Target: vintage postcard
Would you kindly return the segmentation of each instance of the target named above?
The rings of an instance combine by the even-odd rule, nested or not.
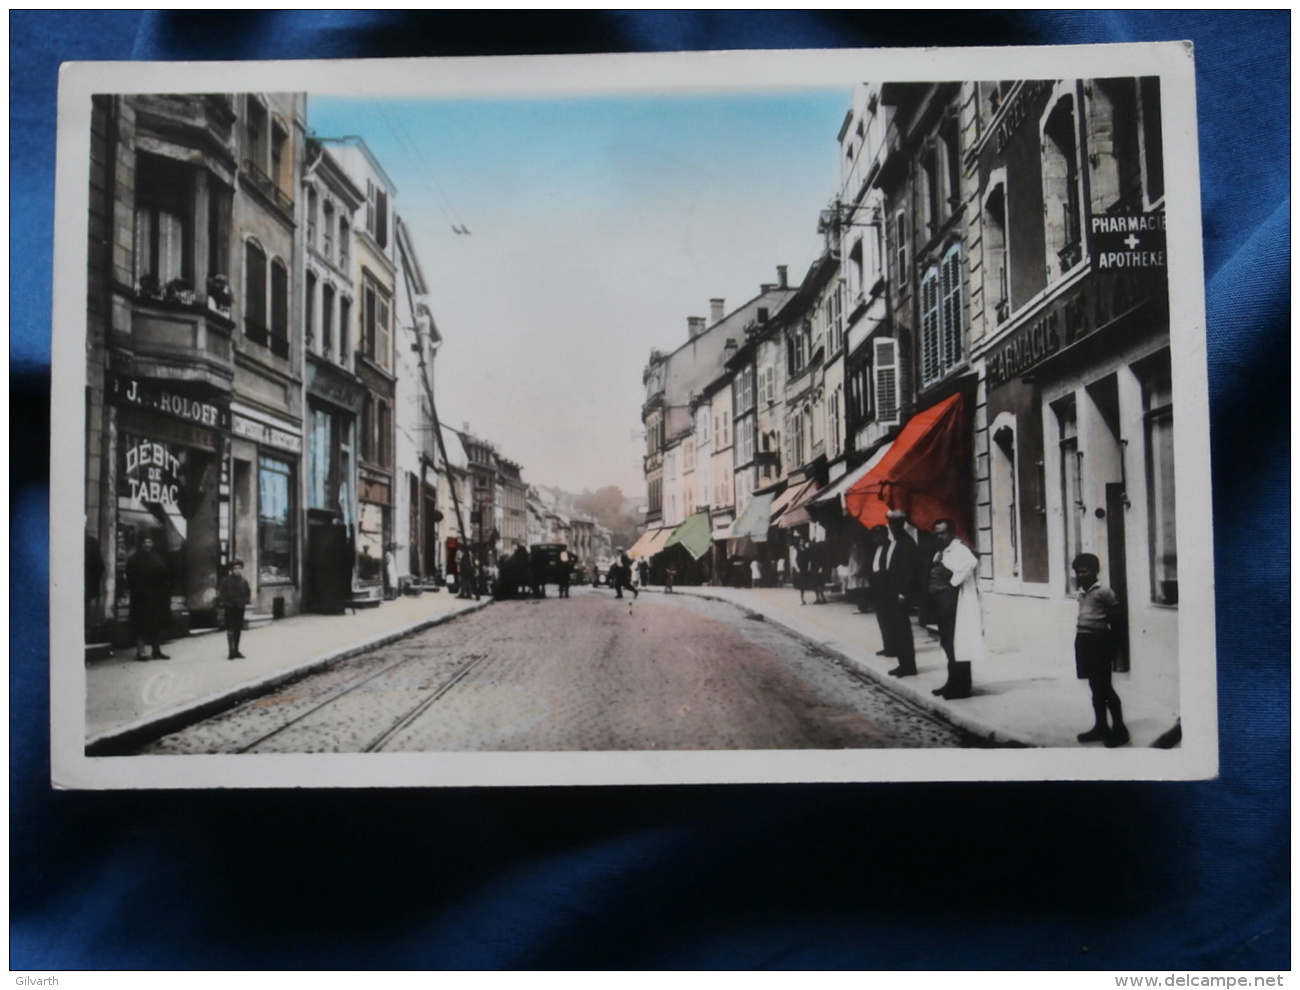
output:
[[[65,65],[60,85],[54,330],[51,651],[53,783],[60,788],[438,786],[917,780],[1202,779],[1218,773],[1210,475],[1193,62],[1189,45],[1078,48],[765,52],[336,62]]]

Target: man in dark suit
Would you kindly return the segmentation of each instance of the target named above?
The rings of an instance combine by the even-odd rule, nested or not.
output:
[[[885,640],[897,657],[898,666],[888,672],[892,676],[902,677],[916,675],[915,650],[910,615],[911,608],[915,600],[920,572],[920,555],[916,542],[906,529],[907,514],[900,510],[890,510],[886,515],[889,531],[889,543],[886,549],[883,589],[878,602],[882,627],[888,630]]]

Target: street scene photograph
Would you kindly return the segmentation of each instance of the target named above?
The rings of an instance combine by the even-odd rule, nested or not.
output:
[[[908,61],[893,53],[749,53],[733,58],[475,60],[420,76],[416,64],[126,67],[65,74],[60,107],[59,252],[55,448],[66,452],[54,543],[71,579],[81,544],[85,578],[53,589],[55,783],[99,787],[1030,778],[1168,779],[1213,776],[1217,764],[1203,299],[1200,270],[1191,64],[1177,45],[1057,58],[968,53]]]

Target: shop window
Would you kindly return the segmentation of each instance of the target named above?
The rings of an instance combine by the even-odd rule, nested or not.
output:
[[[376,441],[377,463],[383,467],[391,467],[392,455],[392,429],[390,405],[386,402],[381,400],[376,405],[377,413],[376,417],[377,435]]]
[[[334,447],[333,416],[322,410],[312,409],[310,419],[308,495],[308,507],[315,509],[332,509],[330,494],[331,490],[331,464]]]
[[[135,227],[135,279],[138,292],[161,299],[167,290],[192,289],[191,217],[193,208],[192,171],[180,164],[158,156],[142,154],[137,155]]]
[[[293,468],[290,464],[277,458],[261,455],[258,465],[258,527],[259,573],[262,581],[277,582],[291,581],[293,576],[292,477]]]
[[[1139,372],[1143,379],[1143,387],[1150,550],[1151,596],[1155,603],[1175,606],[1179,601],[1178,585],[1174,463],[1174,432],[1171,374],[1166,353],[1160,363]]]

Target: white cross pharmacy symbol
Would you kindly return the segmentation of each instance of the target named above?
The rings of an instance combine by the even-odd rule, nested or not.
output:
[[[1127,246],[1130,251],[1134,250],[1141,240],[1134,234],[1130,233],[1123,243]]]

